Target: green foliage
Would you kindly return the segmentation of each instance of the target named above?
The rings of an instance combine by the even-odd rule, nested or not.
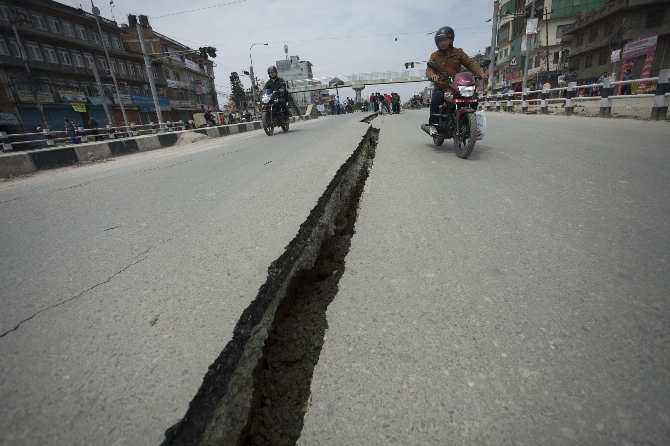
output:
[[[231,85],[231,97],[235,103],[240,103],[245,100],[246,95],[242,84],[238,74],[236,72],[232,72],[230,77]]]

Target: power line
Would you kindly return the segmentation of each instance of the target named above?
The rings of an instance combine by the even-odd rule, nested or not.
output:
[[[218,7],[223,6],[239,3],[245,2],[248,0],[239,0],[226,3],[196,9],[185,11],[174,13],[164,15],[155,17],[152,17],[152,21],[156,19],[175,15],[179,15],[191,12],[199,11]]]
[[[416,32],[397,33],[372,35],[354,36],[345,36],[328,38],[312,39],[289,40],[273,41],[267,43],[287,43],[311,41],[318,41],[337,40],[372,37],[383,37],[403,35],[419,34],[423,34],[427,31],[418,31]],[[224,44],[212,44],[218,46],[231,46],[250,45],[251,43],[228,43]],[[482,28],[491,29],[487,25],[482,27],[459,28],[454,31],[476,29],[484,29]],[[201,44],[200,42],[192,41],[185,39],[175,39],[178,40],[182,40],[186,42]]]

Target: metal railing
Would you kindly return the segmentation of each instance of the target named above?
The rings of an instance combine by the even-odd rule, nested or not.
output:
[[[41,132],[14,134],[9,134],[0,131],[0,138],[4,152],[32,150],[49,147],[54,147],[61,143],[68,144],[71,140],[76,144],[88,143],[127,138],[132,138],[144,135],[178,131],[197,130],[218,127],[224,125],[231,125],[248,122],[241,120],[233,123],[226,123],[215,126],[202,126],[197,128],[192,124],[185,123],[181,121],[177,122],[167,121],[161,126],[157,123],[150,122],[149,124],[141,125],[131,124],[127,126],[118,126],[114,127],[109,125],[103,128],[85,129],[81,127],[77,127],[73,138],[68,130],[45,130]],[[250,122],[257,121],[260,117],[254,117]]]
[[[665,119],[670,99],[670,70],[662,70],[658,77],[646,78],[622,81],[616,81],[612,78],[605,78],[602,83],[582,85],[578,85],[574,82],[569,83],[567,87],[551,88],[544,86],[542,90],[532,91],[528,89],[524,92],[501,93],[485,96],[482,101],[486,109],[491,110],[494,106],[496,111],[500,111],[503,106],[505,111],[513,111],[515,104],[521,104],[524,112],[528,110],[528,105],[540,103],[541,113],[548,113],[548,106],[550,102],[563,102],[565,106],[565,115],[571,115],[574,109],[574,102],[600,100],[600,117],[611,117],[612,100],[638,98],[654,98],[654,103],[651,112],[651,119]],[[613,92],[618,85],[657,82],[656,91],[652,93],[643,93],[631,95],[617,95]],[[595,96],[578,96],[579,90],[591,90],[598,89],[600,94]],[[560,97],[553,97],[556,93]]]

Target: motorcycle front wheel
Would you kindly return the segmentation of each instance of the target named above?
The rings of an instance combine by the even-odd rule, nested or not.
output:
[[[468,158],[472,152],[474,148],[476,140],[476,118],[474,113],[470,112],[471,113],[464,113],[459,120],[459,134],[454,134],[454,145],[457,157],[464,159]]]
[[[262,117],[263,127],[265,132],[268,136],[272,136],[274,131],[274,124],[272,121],[271,115],[269,112],[265,111],[262,113]]]
[[[281,127],[284,132],[287,132],[289,129],[289,122],[286,122],[281,124]]]

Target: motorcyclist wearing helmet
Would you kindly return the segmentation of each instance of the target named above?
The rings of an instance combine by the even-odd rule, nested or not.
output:
[[[278,76],[278,72],[276,66],[270,66],[267,70],[268,74],[270,78],[265,84],[264,89],[269,89],[280,93],[278,98],[279,100],[278,104],[280,109],[284,112],[284,122],[288,121],[289,117],[289,111],[286,102],[285,94],[286,90],[286,85],[285,81]]]
[[[429,124],[433,125],[437,123],[437,116],[433,116],[439,113],[439,106],[444,102],[444,92],[448,85],[446,83],[438,81],[440,75],[446,74],[453,77],[461,71],[461,65],[465,66],[468,70],[486,80],[489,76],[460,48],[455,48],[453,45],[455,34],[453,28],[446,26],[439,29],[435,34],[434,39],[438,50],[431,54],[430,61],[436,62],[440,69],[440,74],[436,73],[430,68],[426,68],[426,76],[430,79],[434,81],[434,91],[431,99]]]

